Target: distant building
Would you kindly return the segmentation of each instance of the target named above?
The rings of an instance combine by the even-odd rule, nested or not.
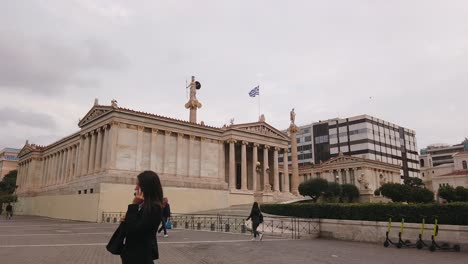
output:
[[[0,151],[0,181],[7,174],[12,170],[16,170],[18,166],[18,154],[20,151],[20,149],[10,148],[4,148],[4,149]]]
[[[427,147],[428,148],[421,149],[421,155],[431,155],[433,164],[420,164],[422,168],[423,167],[429,167],[433,166],[435,167],[444,164],[454,164],[453,155],[459,152],[468,151],[468,137],[464,141],[459,144],[454,145],[440,144],[434,144]],[[420,163],[424,162],[424,159],[420,159]]]
[[[451,158],[454,161],[451,163],[447,163],[437,166],[433,166],[434,162],[431,154],[420,155],[421,167],[421,177],[427,188],[433,191],[437,194],[439,188],[445,185],[449,185],[453,187],[462,186],[468,189],[468,151],[462,151],[464,152],[459,152],[452,155]]]
[[[419,164],[415,131],[388,122],[368,115],[363,115],[348,118],[337,118],[318,122],[308,125],[300,127],[301,131],[297,134],[298,144],[298,157],[300,165],[319,164],[338,156],[340,152],[347,155],[367,159],[379,161],[393,165],[397,165],[401,167],[400,176],[419,177]],[[280,163],[282,163],[284,158],[280,157]],[[289,152],[289,163],[291,161]]]
[[[394,165],[379,161],[367,159],[340,154],[340,155],[320,164],[314,165],[306,165],[299,168],[299,181],[303,182],[307,180],[318,178],[326,179],[327,181],[342,184],[351,184],[356,186],[359,190],[361,195],[360,200],[363,202],[374,202],[385,201],[382,197],[374,194],[374,191],[386,183],[400,183],[400,168],[398,165]]]

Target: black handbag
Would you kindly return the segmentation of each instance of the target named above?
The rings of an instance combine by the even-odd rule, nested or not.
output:
[[[112,236],[106,247],[107,250],[112,254],[117,255],[121,255],[124,246],[125,234],[121,223]]]

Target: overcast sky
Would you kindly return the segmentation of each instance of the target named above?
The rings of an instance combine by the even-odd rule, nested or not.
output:
[[[116,99],[120,106],[187,120],[185,81],[193,74],[203,85],[197,96],[203,105],[199,112],[199,119],[210,125],[221,126],[234,117],[236,123],[257,121],[259,100],[248,97],[248,92],[259,83],[261,95],[261,111],[266,115],[266,121],[279,129],[289,126],[289,110],[296,107],[296,121],[300,125],[331,118],[367,114],[416,130],[419,149],[433,143],[460,143],[468,134],[468,1],[354,0],[289,1],[255,0],[219,1],[179,1],[55,0],[0,0],[0,147],[22,147],[26,139],[33,143],[46,145],[77,131],[78,120],[92,107],[94,98],[99,98],[100,104],[110,104],[111,99]]]

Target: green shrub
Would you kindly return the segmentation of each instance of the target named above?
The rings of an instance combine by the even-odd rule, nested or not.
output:
[[[455,188],[455,191],[456,201],[464,202],[468,202],[468,189],[461,186],[459,186]]]
[[[408,202],[419,203],[429,203],[434,202],[434,193],[431,191],[425,188],[414,188],[411,190],[411,194],[408,200]]]
[[[389,213],[394,216],[393,221],[400,221],[400,215],[405,215],[405,221],[412,223],[421,223],[421,215],[427,215],[426,223],[433,223],[433,215],[439,215],[439,224],[464,225],[468,225],[468,203],[457,202],[457,203],[440,204],[434,203],[427,204],[373,203],[336,204],[318,203],[277,204],[266,204],[262,205],[262,211],[269,214],[305,218],[334,219],[374,221],[387,221]]]
[[[313,179],[303,182],[300,184],[298,189],[300,194],[304,196],[310,196],[313,200],[315,203],[319,197],[325,192],[327,191],[328,185],[328,181],[324,179],[316,178],[318,179]]]
[[[455,190],[452,186],[448,185],[446,185],[439,188],[438,193],[439,196],[444,199],[448,202],[452,202],[457,200]]]
[[[341,195],[341,200],[344,202],[352,202],[358,199],[360,195],[359,190],[355,185],[351,184],[343,184],[341,187],[342,190]]]
[[[326,200],[329,201],[337,202],[339,199],[341,195],[341,186],[339,183],[333,182],[329,182],[328,185],[327,189],[323,195]]]
[[[407,185],[404,185],[396,183],[385,183],[380,187],[380,191],[382,195],[390,199],[394,202],[406,202],[410,198],[411,192],[412,189]]]

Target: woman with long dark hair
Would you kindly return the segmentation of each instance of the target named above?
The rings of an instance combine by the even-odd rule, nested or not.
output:
[[[128,205],[128,209],[122,224],[123,231],[125,234],[125,243],[121,254],[122,264],[154,264],[153,260],[158,259],[159,257],[156,235],[157,228],[161,222],[161,210],[163,195],[163,191],[159,177],[154,171],[144,171],[137,176],[137,180],[135,188],[136,193],[131,205]]]
[[[257,236],[259,236],[259,240],[261,241],[263,237],[263,233],[262,235],[259,231],[257,231],[258,226],[263,222],[263,216],[260,210],[259,206],[257,202],[254,202],[252,207],[251,212],[249,216],[246,220],[247,221],[250,219],[252,219],[252,228],[254,236],[254,238],[252,238],[253,241],[256,240]]]

